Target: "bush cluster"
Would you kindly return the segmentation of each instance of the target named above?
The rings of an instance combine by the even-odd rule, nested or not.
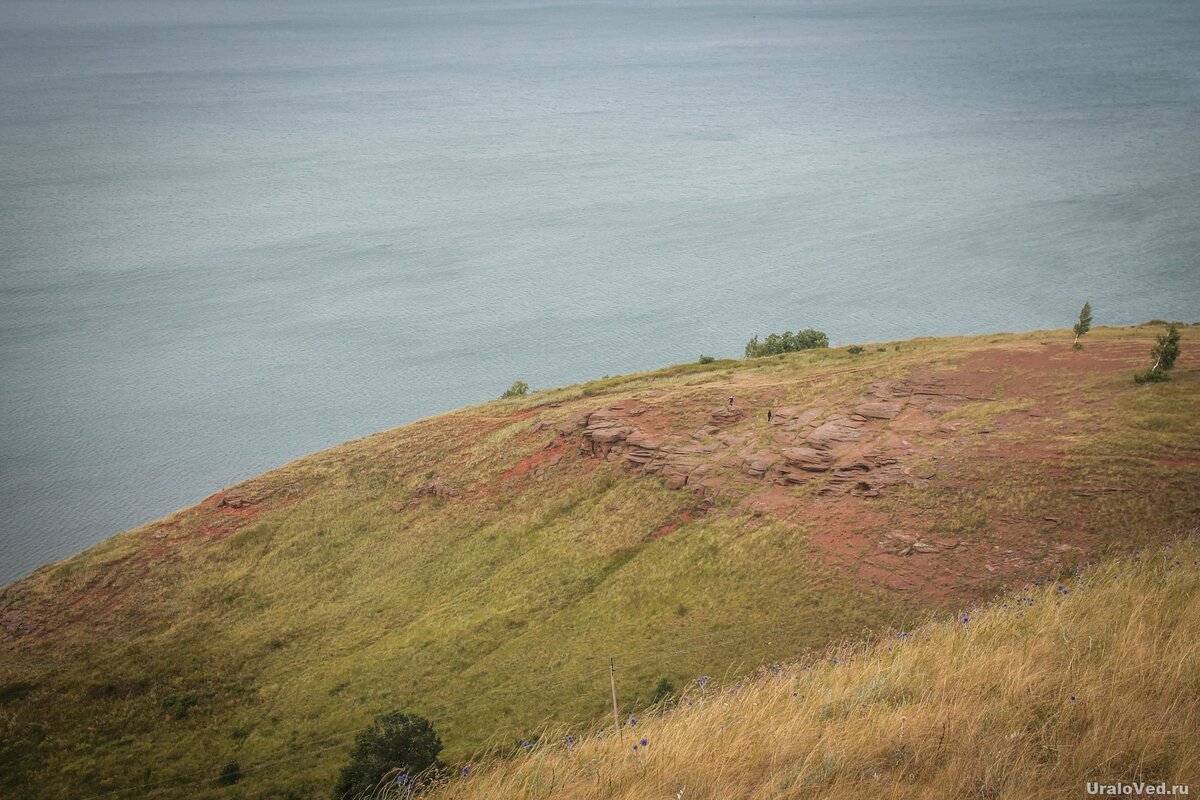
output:
[[[336,799],[358,797],[374,791],[385,775],[400,769],[405,782],[414,785],[430,778],[444,766],[437,757],[442,748],[441,740],[430,722],[421,716],[393,712],[376,716],[372,724],[357,735],[349,762],[339,774],[333,795]]]
[[[756,334],[745,346],[745,357],[750,358],[767,356],[812,349],[829,348],[829,341],[826,333],[810,328],[795,333],[788,331],[782,334],[771,333],[761,342]]]
[[[501,399],[505,399],[519,397],[527,395],[530,391],[529,386],[525,381],[517,380],[501,395]]]

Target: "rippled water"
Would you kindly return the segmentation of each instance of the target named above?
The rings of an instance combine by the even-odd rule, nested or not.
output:
[[[1180,2],[786,2],[472,3],[5,0],[0,18],[0,583],[303,453],[497,394],[519,377],[539,387],[695,359],[700,352],[735,355],[753,332],[815,326],[839,342],[1067,325],[1089,297],[1100,324],[1200,315],[1200,4]]]

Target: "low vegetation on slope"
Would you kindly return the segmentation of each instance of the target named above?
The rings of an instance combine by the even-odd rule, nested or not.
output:
[[[381,711],[400,710],[430,718],[446,745],[444,760],[458,764],[485,746],[517,743],[549,719],[588,726],[610,712],[609,656],[617,658],[619,706],[629,712],[646,706],[663,677],[680,687],[698,675],[738,673],[834,641],[988,597],[1002,587],[1054,573],[1200,516],[1200,373],[1187,338],[1170,382],[1136,386],[1159,328],[1094,329],[1078,352],[1066,331],[831,348],[681,367],[512,397],[422,421],[310,456],[37,572],[0,592],[0,795],[19,797],[309,797],[329,794],[357,731]]]
[[[1149,555],[1138,553],[1070,578],[1043,581],[911,631],[892,631],[872,643],[831,648],[817,658],[764,669],[745,682],[691,687],[671,706],[585,738],[554,731],[521,756],[473,763],[466,777],[454,777],[429,795],[429,800],[644,799],[714,800],[796,798],[1075,798],[1087,796],[1086,784],[1146,783],[1197,787],[1200,769],[1200,543],[1192,537]],[[400,787],[391,783],[379,797],[404,797]]]

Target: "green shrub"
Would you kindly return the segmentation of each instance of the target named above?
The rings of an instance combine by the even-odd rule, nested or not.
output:
[[[195,693],[188,692],[167,697],[163,702],[162,706],[165,713],[173,719],[180,720],[186,718],[189,714],[191,709],[198,705],[200,701],[199,697]]]
[[[861,346],[855,345],[848,348],[848,353],[852,355],[858,355],[863,353],[865,349]]]
[[[38,687],[36,684],[24,681],[16,681],[0,686],[0,704],[21,700],[34,689]]]
[[[710,356],[701,354],[698,360],[698,364],[710,364],[715,362],[715,357]]]
[[[525,381],[517,380],[501,395],[501,399],[520,397],[529,394],[529,386]]]
[[[1134,382],[1140,384],[1164,382],[1168,382],[1170,379],[1166,373],[1160,370],[1151,369],[1134,374]]]
[[[443,768],[438,756],[442,748],[441,740],[430,722],[421,716],[392,712],[376,716],[373,723],[356,736],[349,763],[340,771],[333,794],[334,798],[353,798],[373,791],[388,772],[399,769],[410,779],[419,780]]]
[[[651,704],[656,705],[670,701],[676,694],[676,688],[669,678],[663,676],[656,686],[651,699]]]
[[[223,786],[228,786],[236,783],[242,779],[242,773],[240,767],[237,761],[230,761],[223,766],[218,777],[218,783]]]
[[[812,349],[828,348],[829,344],[828,337],[825,333],[814,329],[807,329],[794,333],[788,331],[783,334],[770,334],[760,342],[756,334],[745,346],[745,357],[754,358]]]

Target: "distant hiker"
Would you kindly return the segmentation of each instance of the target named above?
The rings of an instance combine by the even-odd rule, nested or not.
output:
[[[772,410],[768,408],[767,415],[767,421],[769,425],[772,421]]]
[[[728,399],[728,405],[731,409],[732,408],[734,404],[734,396],[730,395]]]

